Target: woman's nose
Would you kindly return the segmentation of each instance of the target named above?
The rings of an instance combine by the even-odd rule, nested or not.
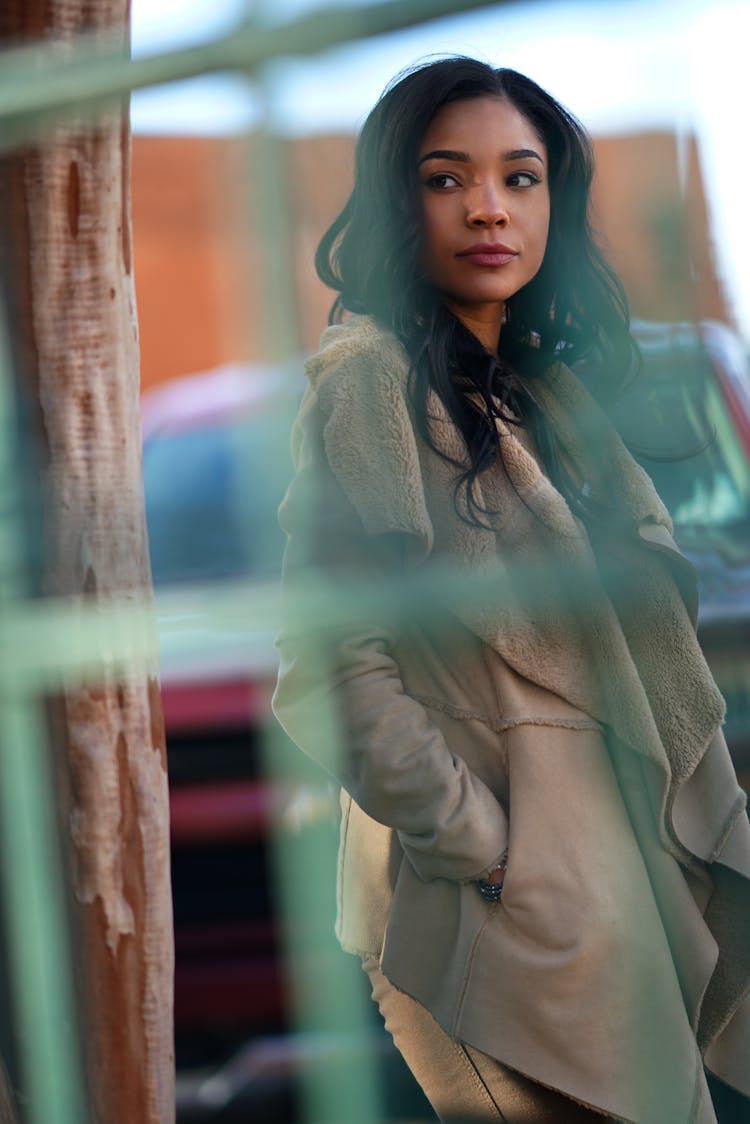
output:
[[[501,193],[489,185],[482,190],[478,192],[471,198],[466,218],[467,225],[480,228],[492,226],[503,226],[507,224],[509,216]]]

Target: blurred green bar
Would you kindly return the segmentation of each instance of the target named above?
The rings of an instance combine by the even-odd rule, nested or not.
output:
[[[333,935],[335,908],[333,891],[338,837],[334,816],[320,822],[303,824],[299,831],[290,831],[284,821],[275,818],[270,842],[277,914],[281,921],[292,1022],[297,1040],[304,1044],[297,1073],[304,1120],[312,1124],[378,1124],[382,1117],[371,1039],[367,1035],[366,999],[358,967],[336,947]],[[302,350],[299,330],[294,247],[290,228],[291,190],[285,147],[266,122],[253,138],[252,175],[246,176],[248,202],[261,253],[266,351],[277,363],[299,356]],[[303,755],[291,745],[273,719],[263,729],[264,772],[272,785],[290,782],[299,789],[303,783]],[[327,711],[319,719],[326,724],[332,745],[341,738],[334,715]],[[282,477],[281,458],[291,467],[289,434],[284,435],[285,448],[276,448],[277,474]],[[321,590],[326,607],[319,618],[313,611],[318,628],[328,619],[333,590]],[[269,105],[263,67],[256,75],[265,108]],[[299,619],[310,625],[309,605],[299,605]],[[259,3],[254,10],[259,23],[271,5]],[[245,487],[250,491],[256,482],[248,470]],[[363,14],[348,12],[349,20]],[[247,535],[253,532],[246,520]],[[256,628],[257,616],[249,623]]]
[[[83,682],[99,676],[103,652],[112,667],[132,667],[134,661],[153,669],[160,651],[198,653],[204,649],[208,633],[237,637],[257,651],[267,650],[281,618],[279,584],[234,580],[197,590],[186,587],[160,591],[156,601],[158,637],[154,630],[154,604],[131,599],[111,600],[108,604],[53,599],[11,602],[3,609],[2,630],[6,649],[13,652],[13,661],[4,668],[4,684],[25,691],[57,689],[62,683]],[[312,571],[286,599],[290,612],[312,628],[334,627],[364,614],[381,613],[429,619],[436,601],[451,599],[479,605],[489,596],[501,597],[511,584],[531,601],[536,594],[544,594],[547,567],[545,563],[526,564],[470,574],[448,566],[433,566],[429,572],[403,576],[397,585],[384,581],[350,581],[336,585]],[[587,589],[588,576],[582,573],[580,593]],[[568,575],[569,589],[575,589],[575,575]]]
[[[9,671],[19,655],[35,658],[30,637],[10,644],[3,628],[8,608],[26,594],[24,575],[24,537],[19,508],[19,472],[6,339],[0,323],[0,598],[0,854],[13,1024],[19,1045],[23,1080],[22,1094],[27,1124],[83,1124],[89,1118],[84,1106],[72,970],[72,959],[65,902],[61,842],[57,832],[58,814],[53,794],[51,771],[39,701],[9,685]]]
[[[73,111],[100,111],[103,103],[113,104],[130,90],[183,79],[218,70],[237,70],[248,73],[271,59],[285,56],[314,54],[333,46],[394,31],[458,13],[505,3],[509,0],[388,0],[384,3],[356,9],[338,8],[322,9],[296,21],[280,25],[247,21],[223,37],[198,46],[131,60],[123,44],[103,35],[81,36],[75,44],[55,44],[17,49],[0,53],[0,150],[13,147]]]
[[[15,1030],[20,1043],[23,1080],[22,1097],[28,1108],[28,1124],[81,1124],[88,1119],[82,1090],[78,1030],[72,980],[72,960],[63,891],[62,857],[57,829],[58,814],[51,792],[49,759],[44,746],[45,736],[37,702],[26,697],[2,695],[0,706],[0,842],[8,945]]]
[[[304,1120],[308,1124],[378,1124],[383,1115],[375,1049],[376,1040],[364,979],[357,961],[337,947],[333,933],[335,906],[334,895],[338,825],[331,816],[301,815],[301,824],[293,826],[282,816],[273,833],[272,866],[275,903],[281,922],[294,1032],[305,1045],[298,1073]],[[263,738],[266,771],[270,779],[304,790],[300,777],[303,755],[287,741],[277,724],[269,722]],[[341,736],[330,715],[330,736],[335,742]]]

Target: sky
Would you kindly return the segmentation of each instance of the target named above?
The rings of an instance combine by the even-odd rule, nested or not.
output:
[[[357,129],[389,79],[400,69],[432,53],[466,53],[518,69],[548,89],[594,133],[609,134],[636,129],[667,127],[683,133],[693,129],[698,137],[719,272],[730,294],[744,335],[750,340],[750,224],[747,211],[750,157],[745,128],[747,45],[750,40],[750,0],[517,0],[511,3],[433,22],[416,29],[333,50],[309,60],[279,60],[266,72],[262,96],[240,78],[220,75],[134,94],[132,112],[134,132],[233,133],[253,126],[264,109],[273,126],[290,135]],[[249,10],[247,0],[132,0],[133,50],[137,55],[187,45],[230,29]],[[321,6],[316,0],[256,0],[252,7],[261,16],[280,23]],[[338,0],[338,6],[355,6],[364,0]]]

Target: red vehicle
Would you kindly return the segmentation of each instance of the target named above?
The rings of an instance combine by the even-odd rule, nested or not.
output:
[[[207,374],[186,378],[151,392],[143,401],[144,474],[152,565],[162,637],[162,697],[167,734],[171,803],[176,955],[175,1015],[179,1066],[218,1059],[248,1034],[278,1032],[285,1028],[284,980],[266,850],[274,789],[263,778],[258,732],[268,720],[275,663],[271,634],[248,637],[206,626],[206,616],[217,602],[243,604],[252,586],[277,575],[283,545],[275,514],[289,475],[288,435],[301,384],[272,369],[228,367]]]

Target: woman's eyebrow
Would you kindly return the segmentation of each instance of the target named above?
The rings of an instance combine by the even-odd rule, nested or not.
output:
[[[431,159],[440,159],[466,163],[470,161],[470,157],[468,153],[452,150],[434,150],[420,157],[417,167],[424,162]]]
[[[509,151],[503,154],[503,160],[510,161],[519,159],[534,158],[544,165],[544,161],[539,153],[532,149],[526,148],[522,148]]]
[[[441,149],[431,151],[419,158],[418,167],[424,162],[433,159],[439,159],[465,163],[470,162],[471,158],[468,153],[456,150]],[[535,150],[528,148],[521,148],[508,151],[502,154],[502,160],[507,161],[532,158],[544,164],[543,158]]]

